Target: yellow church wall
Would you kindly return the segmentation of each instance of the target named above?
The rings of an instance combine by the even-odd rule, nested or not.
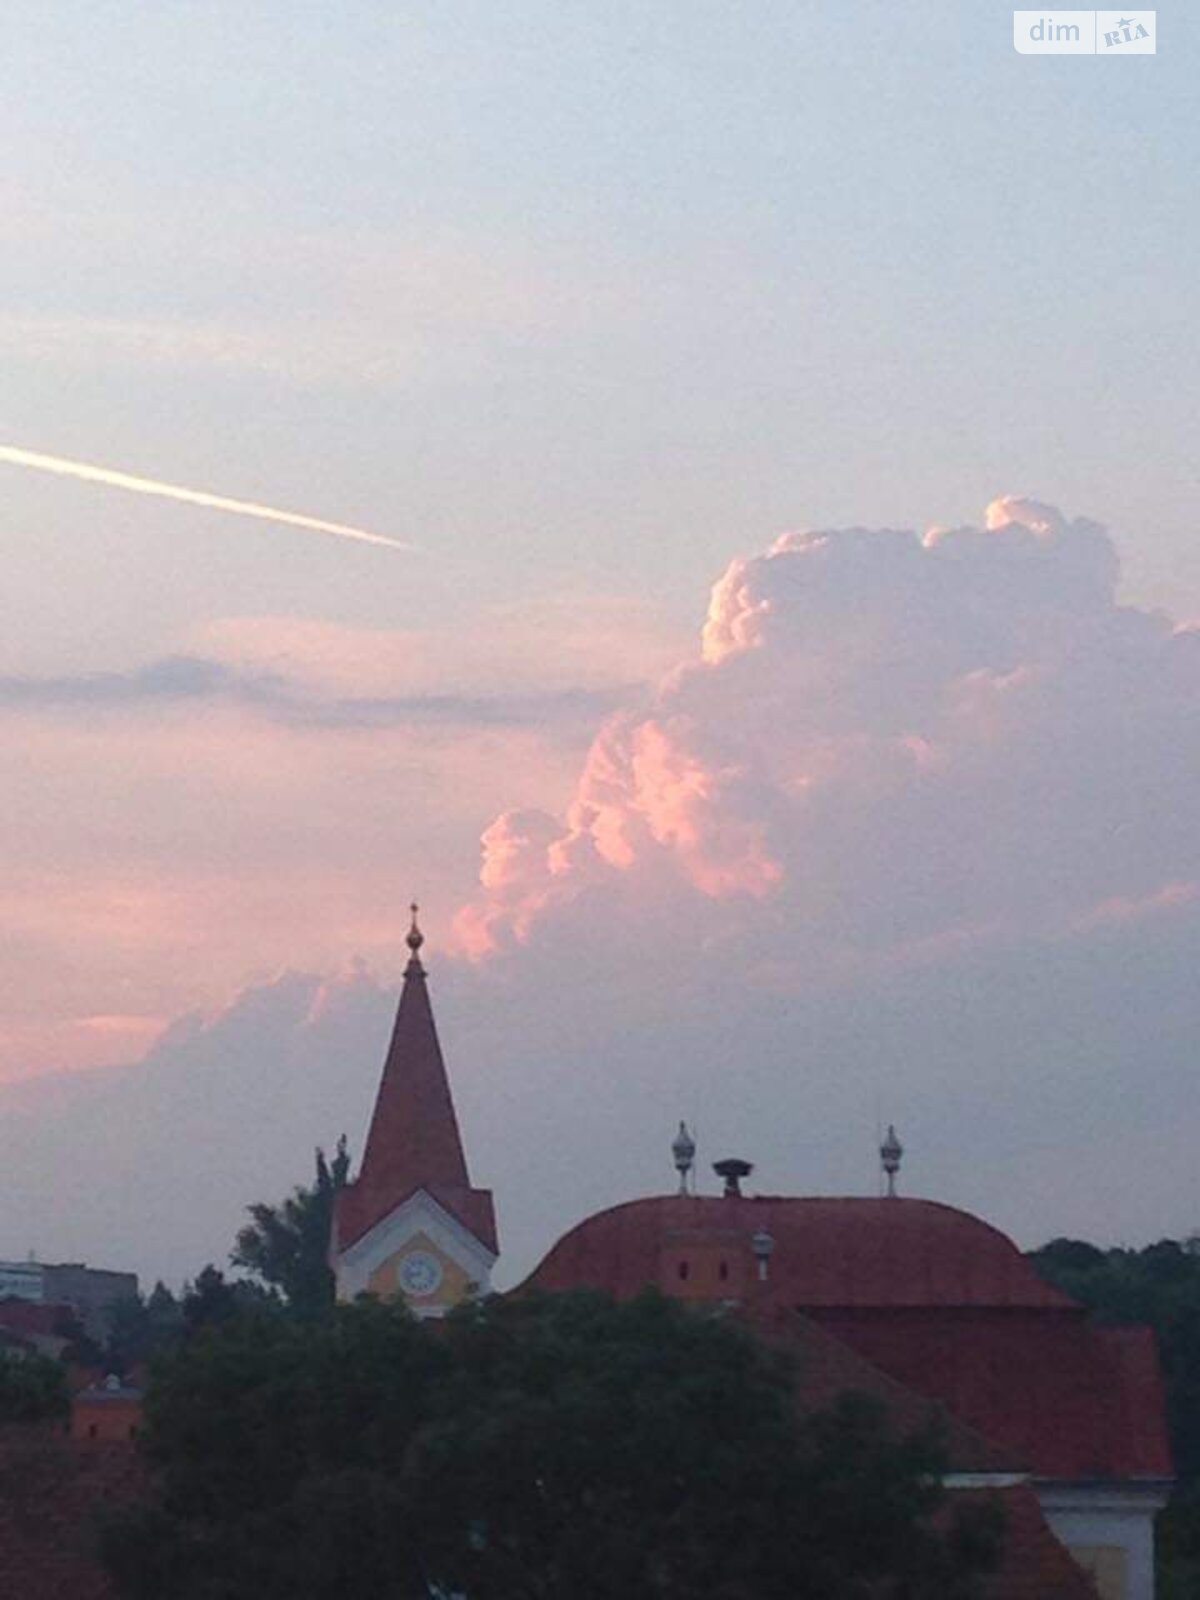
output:
[[[1102,1600],[1128,1600],[1128,1560],[1126,1550],[1116,1546],[1071,1546],[1071,1553],[1074,1558],[1093,1579]]]
[[[374,1269],[368,1278],[368,1292],[382,1299],[406,1299],[417,1308],[450,1307],[467,1298],[472,1290],[472,1282],[461,1266],[435,1245],[426,1233],[418,1233]],[[433,1257],[441,1266],[442,1278],[436,1290],[428,1295],[417,1296],[406,1293],[399,1285],[399,1272],[404,1259],[417,1252]]]

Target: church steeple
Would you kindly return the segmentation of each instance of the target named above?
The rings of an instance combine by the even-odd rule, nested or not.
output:
[[[455,1111],[429,999],[426,973],[418,953],[423,942],[414,904],[412,925],[406,941],[411,952],[358,1179],[361,1189],[371,1197],[368,1207],[376,1211],[400,1201],[418,1187],[441,1186],[469,1188],[469,1179]]]
[[[471,1187],[449,1083],[430,1004],[426,972],[419,953],[424,941],[414,903],[407,941],[410,955],[358,1178],[338,1195],[334,1256],[340,1294],[367,1288],[387,1293],[387,1273],[380,1277],[380,1268],[390,1262],[399,1274],[396,1292],[413,1292],[405,1285],[421,1281],[421,1275],[410,1272],[407,1279],[395,1259],[395,1229],[386,1225],[401,1212],[414,1219],[423,1204],[437,1211],[452,1235],[456,1224],[488,1257],[487,1270],[498,1252],[491,1193]],[[388,1253],[365,1272],[348,1270],[347,1257],[376,1257],[376,1250],[364,1248],[376,1235]],[[425,1281],[435,1276],[429,1237],[425,1237],[418,1259]],[[434,1224],[427,1217],[424,1235]]]

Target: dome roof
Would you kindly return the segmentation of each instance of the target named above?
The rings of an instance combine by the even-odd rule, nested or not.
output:
[[[528,1287],[552,1290],[595,1286],[624,1298],[651,1284],[688,1298],[722,1298],[743,1292],[758,1276],[751,1239],[764,1230],[773,1240],[769,1269],[769,1298],[796,1307],[988,1307],[1069,1308],[1074,1302],[1041,1280],[1008,1237],[972,1215],[934,1202],[904,1198],[709,1197],[679,1195],[636,1200],[593,1215],[562,1237],[529,1278]]]

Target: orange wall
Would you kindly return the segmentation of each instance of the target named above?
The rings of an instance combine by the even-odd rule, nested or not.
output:
[[[142,1406],[139,1399],[122,1399],[89,1400],[85,1397],[76,1397],[72,1407],[71,1434],[73,1438],[106,1442],[128,1442],[140,1431],[142,1419]]]

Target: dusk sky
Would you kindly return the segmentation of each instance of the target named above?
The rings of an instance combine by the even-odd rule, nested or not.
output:
[[[763,1192],[874,1193],[878,1126],[894,1120],[907,1149],[901,1187],[981,1213],[1030,1246],[1060,1232],[1129,1244],[1200,1229],[1193,1140],[1200,1051],[1200,451],[1197,19],[1186,7],[1159,11],[1159,53],[1126,61],[1017,55],[1010,11],[986,4],[724,3],[174,4],[9,0],[0,73],[0,443],[380,534],[403,551],[0,461],[5,626],[0,631],[0,1153],[7,1179],[1,1258],[81,1259],[179,1280],[227,1253],[244,1206],[310,1177],[313,1144],[363,1140],[403,963],[408,900],[420,899],[432,991],[475,1182],[495,1189],[507,1283],[590,1209],[671,1185],[669,1142],[681,1116],[697,1124],[701,1161],[745,1155]]]

